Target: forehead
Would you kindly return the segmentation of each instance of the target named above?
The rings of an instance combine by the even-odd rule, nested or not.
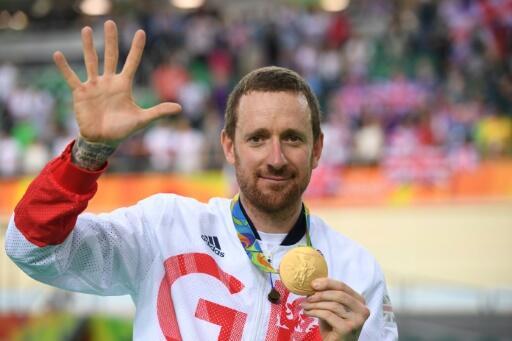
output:
[[[237,114],[237,125],[236,130],[245,133],[252,130],[261,129],[275,130],[276,129],[287,129],[291,128],[312,133],[311,114],[306,97],[302,93],[288,92],[267,92],[253,91],[243,95],[240,99]]]

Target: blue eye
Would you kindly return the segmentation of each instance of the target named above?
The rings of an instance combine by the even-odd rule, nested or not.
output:
[[[259,143],[263,141],[263,137],[261,136],[253,136],[249,138],[248,141],[252,143]]]
[[[303,141],[301,137],[297,135],[291,135],[287,136],[285,140],[292,143],[299,143]]]

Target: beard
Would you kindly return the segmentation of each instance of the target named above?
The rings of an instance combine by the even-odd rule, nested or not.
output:
[[[235,150],[235,164],[236,176],[241,192],[246,200],[253,206],[259,210],[266,213],[275,213],[297,207],[298,202],[302,202],[302,196],[310,181],[312,169],[312,160],[303,174],[287,165],[279,169],[277,169],[269,165],[265,168],[254,171],[241,167],[238,154]],[[262,184],[263,181],[262,176],[276,176],[288,179],[282,183],[275,183]]]

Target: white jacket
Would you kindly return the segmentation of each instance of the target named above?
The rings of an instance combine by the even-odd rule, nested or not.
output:
[[[275,285],[281,296],[280,304],[271,304],[267,298],[270,288],[269,275],[263,273],[252,264],[238,238],[231,218],[230,199],[213,198],[206,205],[193,199],[170,194],[159,194],[145,199],[133,206],[98,215],[87,213],[80,214],[70,233],[56,245],[44,245],[39,241],[30,241],[29,229],[42,231],[50,225],[16,227],[30,220],[17,220],[16,215],[26,215],[24,206],[18,207],[10,221],[6,239],[6,252],[21,269],[36,280],[67,290],[102,295],[131,295],[136,307],[133,336],[135,340],[307,340],[320,339],[317,319],[302,314],[300,303],[305,298],[289,293],[275,275]],[[313,246],[321,251],[327,261],[330,277],[342,281],[364,296],[371,313],[362,330],[360,340],[397,340],[397,330],[390,304],[382,271],[373,257],[360,246],[329,227],[318,217],[311,215],[310,234]],[[273,264],[276,268],[282,255],[293,246],[278,246],[274,254]],[[52,177],[51,170],[42,172],[40,178]],[[59,188],[59,196],[72,194]],[[25,195],[38,196],[36,188]],[[304,236],[299,244],[306,244]],[[31,215],[45,214],[37,211]]]

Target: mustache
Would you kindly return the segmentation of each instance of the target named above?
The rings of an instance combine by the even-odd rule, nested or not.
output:
[[[290,167],[286,166],[286,165],[282,167],[277,168],[271,165],[267,165],[265,171],[262,171],[258,172],[258,175],[263,176],[271,176],[284,177],[288,177],[290,178],[295,176],[296,174]]]

